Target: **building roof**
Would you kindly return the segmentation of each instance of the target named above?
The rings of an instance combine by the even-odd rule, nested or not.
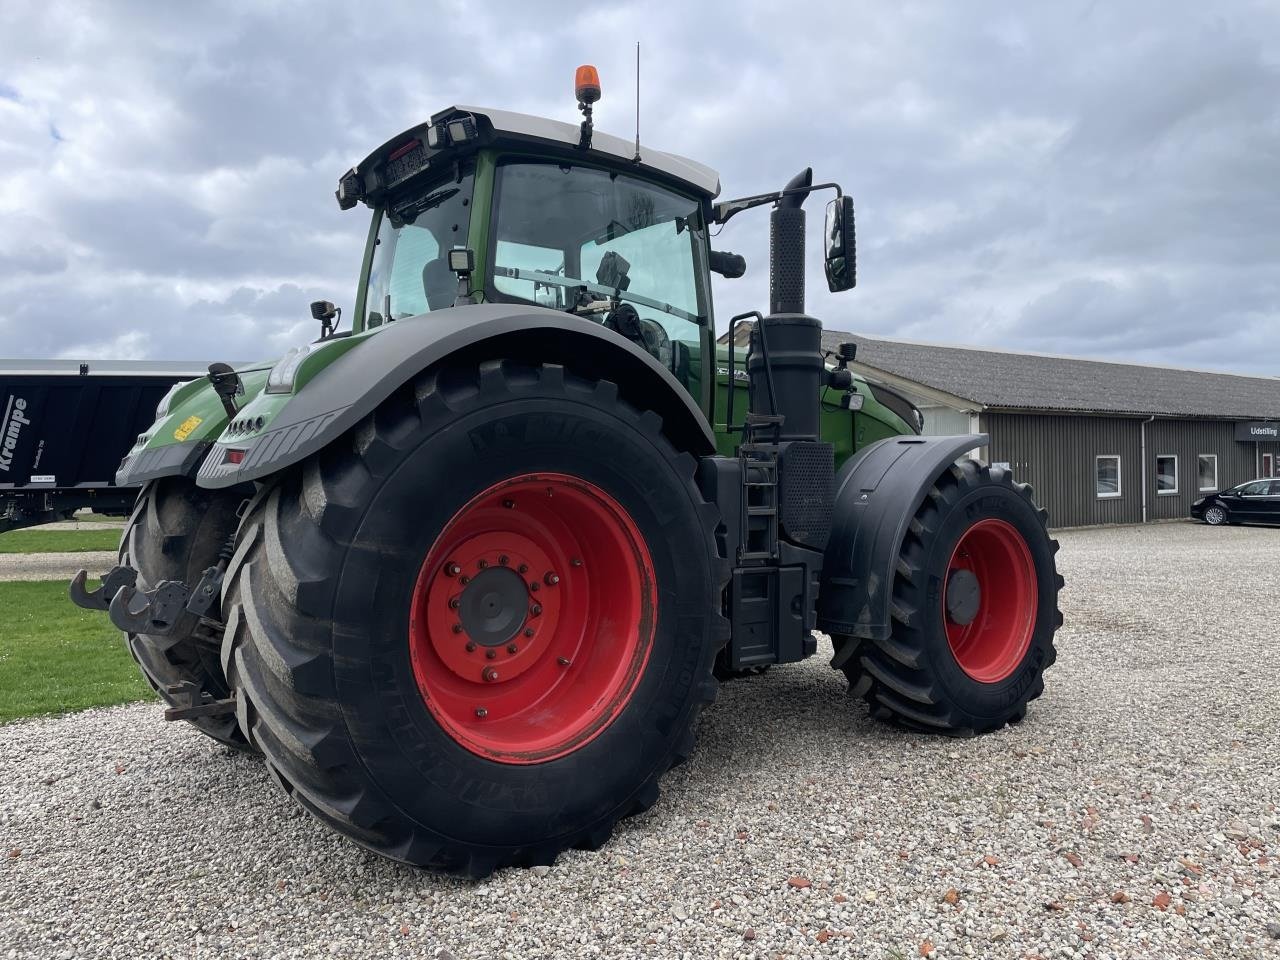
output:
[[[853,340],[858,345],[856,368],[872,381],[881,372],[887,381],[909,389],[912,384],[968,402],[976,408],[1168,416],[1245,420],[1280,419],[1280,378],[1244,375],[1069,357],[877,338],[831,330],[823,333],[823,347],[834,351],[840,342]]]

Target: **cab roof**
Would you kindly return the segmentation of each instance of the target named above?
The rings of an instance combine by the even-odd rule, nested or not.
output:
[[[467,114],[474,117],[481,130],[481,141],[499,144],[503,142],[577,148],[580,136],[579,125],[521,113],[478,106],[456,105],[433,115],[429,121],[402,132],[374,151],[353,171],[362,175],[374,170],[414,137],[422,137],[427,128]],[[640,149],[640,162],[635,165],[674,181],[708,199],[716,197],[720,190],[719,175],[715,170],[688,158],[647,147],[642,143]],[[593,131],[590,151],[583,151],[586,156],[604,157],[614,162],[621,160],[634,164],[635,142],[597,130]]]

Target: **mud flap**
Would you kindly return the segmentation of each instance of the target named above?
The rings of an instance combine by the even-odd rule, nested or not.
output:
[[[960,455],[990,442],[985,434],[939,437],[893,437],[869,445],[847,461],[837,477],[833,527],[825,554],[818,606],[818,628],[835,636],[886,639],[891,633],[890,605],[896,558],[913,516],[937,479]],[[845,644],[851,651],[857,644]]]

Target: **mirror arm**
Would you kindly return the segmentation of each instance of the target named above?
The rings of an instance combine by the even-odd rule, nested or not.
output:
[[[784,197],[799,194],[808,194],[825,189],[835,189],[837,200],[844,195],[839,183],[829,182],[802,187],[756,195],[718,203],[712,206],[712,216],[710,222],[714,224],[723,224],[739,212],[769,203],[778,202]]]

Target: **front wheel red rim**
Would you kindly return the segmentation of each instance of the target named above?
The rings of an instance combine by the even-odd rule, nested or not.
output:
[[[473,498],[452,517],[427,553],[415,585],[410,612],[409,645],[415,680],[426,707],[449,736],[472,753],[500,762],[519,764],[546,762],[580,749],[605,730],[626,707],[643,674],[654,640],[656,584],[652,560],[642,535],[628,512],[599,486],[566,474],[525,474],[494,484]]]
[[[983,683],[997,683],[1010,677],[1021,664],[1031,644],[1038,607],[1037,577],[1031,552],[1021,533],[1007,521],[990,517],[970,525],[956,545],[949,561],[944,587],[942,610],[949,647],[958,665],[971,679]]]

